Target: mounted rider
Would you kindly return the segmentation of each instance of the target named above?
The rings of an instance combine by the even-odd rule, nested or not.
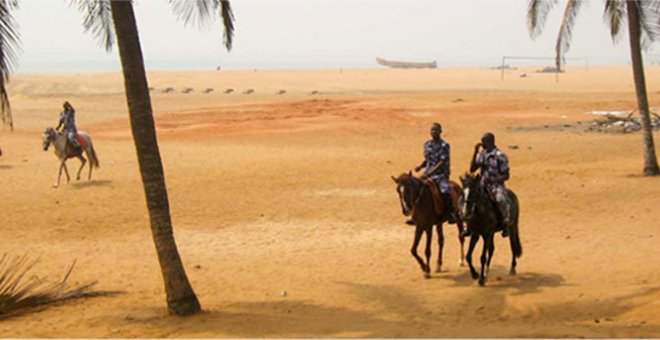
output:
[[[424,143],[424,161],[414,169],[418,172],[423,168],[425,169],[422,179],[430,179],[438,186],[446,208],[448,219],[450,223],[455,223],[456,219],[454,213],[454,205],[451,197],[449,181],[450,171],[450,144],[441,138],[442,128],[440,123],[436,122],[432,124],[430,132],[432,139]]]
[[[509,178],[509,166],[507,156],[499,149],[495,146],[495,137],[492,133],[488,132],[481,137],[481,143],[476,144],[470,168],[470,172],[474,172],[479,168],[481,176],[481,184],[486,190],[491,200],[495,202],[501,215],[502,221],[502,237],[509,237],[510,211],[510,204],[508,198],[507,190],[504,184]],[[470,236],[469,228],[465,230],[463,236]],[[484,149],[479,153],[481,146]]]
[[[77,128],[75,122],[75,110],[71,104],[67,100],[63,104],[63,112],[60,113],[59,125],[54,129],[58,131],[62,128],[67,137],[67,139],[70,145],[77,149],[80,149],[80,145],[77,139]]]

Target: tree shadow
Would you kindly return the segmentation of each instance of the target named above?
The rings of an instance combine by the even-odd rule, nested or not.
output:
[[[226,336],[240,338],[282,338],[355,337],[383,337],[390,334],[393,327],[401,327],[400,322],[382,319],[366,311],[352,310],[340,307],[322,306],[307,301],[286,299],[281,301],[269,301],[237,302],[221,307],[222,311],[212,309],[197,315],[183,319],[177,318],[162,317],[160,312],[156,316],[145,318],[133,318],[130,322],[148,326],[161,332],[161,336],[168,337],[182,336],[196,338],[209,338],[221,336]]]
[[[71,183],[72,187],[76,188],[77,189],[82,189],[90,187],[104,187],[108,186],[112,187],[113,181],[109,180],[92,180],[88,181],[84,180],[86,181],[80,181]]]
[[[637,291],[631,294],[603,299],[563,299],[558,303],[544,303],[521,309],[510,305],[509,293],[496,285],[463,290],[459,298],[435,299],[392,285],[377,285],[337,282],[346,290],[346,294],[358,300],[352,307],[335,306],[288,298],[266,301],[240,301],[211,307],[205,312],[191,317],[181,318],[167,317],[164,308],[143,309],[129,318],[119,317],[112,322],[118,327],[125,325],[139,330],[139,334],[148,334],[153,337],[214,338],[220,337],[243,338],[325,338],[329,337],[374,338],[430,338],[445,337],[460,338],[473,337],[486,338],[490,337],[525,338],[569,337],[573,338],[648,337],[658,333],[660,325],[653,324],[652,316],[647,325],[642,319],[632,327],[624,314],[640,305],[635,299],[642,297],[648,305],[660,288]],[[533,273],[520,279],[524,282],[555,276]],[[432,286],[437,286],[438,282],[426,281]]]

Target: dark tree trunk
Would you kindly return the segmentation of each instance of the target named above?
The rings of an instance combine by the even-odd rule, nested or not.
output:
[[[136,22],[131,1],[111,1],[112,13],[122,65],[131,126],[149,212],[152,233],[163,277],[169,313],[179,315],[190,315],[200,311],[200,306],[186,275],[174,239],[170,216],[168,198],[157,139],[150,98]]]
[[[644,171],[644,176],[650,176],[659,175],[660,173],[656,156],[651,124],[647,94],[645,82],[644,69],[641,51],[641,43],[640,16],[638,10],[638,4],[636,0],[627,0],[627,9],[632,61],[634,79],[639,110],[641,116],[642,130],[645,150]]]

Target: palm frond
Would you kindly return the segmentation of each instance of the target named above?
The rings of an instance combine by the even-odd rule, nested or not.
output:
[[[234,23],[235,19],[229,0],[220,0],[221,14],[224,30],[223,38],[224,44],[227,50],[231,50],[233,44],[234,28]],[[217,7],[217,0],[216,2],[216,9]]]
[[[96,291],[90,290],[97,282],[87,282],[71,288],[68,287],[68,279],[73,269],[75,261],[69,268],[63,279],[58,282],[50,283],[35,276],[28,276],[38,260],[30,260],[26,255],[12,257],[5,254],[0,259],[0,319],[22,313],[52,303],[75,298],[98,296],[113,295],[118,292]]]
[[[649,0],[645,1],[636,1],[634,4],[639,13],[642,48],[647,49],[655,41],[660,37],[660,1],[654,0]]]
[[[224,28],[223,43],[228,51],[232,48],[234,32],[234,23],[235,19],[231,7],[229,0],[168,0],[179,20],[183,21],[187,25],[192,24],[202,28],[211,22],[215,17],[213,13],[218,12]]]
[[[605,5],[604,15],[604,19],[610,29],[611,36],[614,42],[616,42],[620,39],[622,31],[623,23],[626,17],[626,8],[625,1],[615,0],[606,0]]]
[[[183,21],[185,25],[192,24],[196,24],[200,29],[210,22],[213,2],[206,0],[168,0],[174,12],[177,16],[179,20]]]
[[[96,39],[99,39],[100,43],[107,51],[111,50],[115,40],[110,0],[71,0],[70,5],[76,5],[79,11],[84,14],[83,25],[85,32],[92,32]]]
[[[568,50],[570,46],[570,41],[572,36],[572,32],[576,17],[582,4],[582,0],[569,0],[566,6],[564,13],[557,40],[555,49],[556,53],[556,59],[555,61],[557,70],[560,71],[564,55]]]
[[[17,9],[18,5],[17,0],[0,0],[0,110],[2,118],[2,122],[7,125],[13,130],[13,119],[7,89],[7,84],[9,80],[9,75],[13,70],[17,57],[16,51],[19,49],[19,35],[17,31],[17,24],[12,14],[12,10]]]
[[[548,15],[551,10],[557,2],[556,0],[529,0],[527,14],[527,19],[528,29],[532,38],[536,37],[541,33],[543,29]]]

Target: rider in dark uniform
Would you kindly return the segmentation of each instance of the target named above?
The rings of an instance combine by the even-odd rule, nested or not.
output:
[[[476,144],[470,169],[473,172],[479,169],[481,176],[481,183],[486,189],[491,199],[495,201],[502,218],[502,236],[505,237],[509,236],[510,213],[510,205],[507,196],[507,191],[504,184],[509,178],[509,166],[507,156],[499,149],[495,145],[495,136],[489,132],[483,135],[480,143]],[[469,232],[467,229],[463,236],[469,236]],[[484,149],[479,153],[481,146]]]
[[[443,198],[444,204],[447,209],[450,222],[455,222],[454,207],[450,193],[449,177],[450,175],[450,146],[446,141],[441,138],[442,128],[440,123],[435,122],[432,125],[430,132],[432,139],[424,143],[424,160],[420,165],[415,168],[415,171],[419,171],[424,168],[423,178],[430,178],[439,188]]]
[[[75,122],[75,111],[71,104],[66,100],[63,105],[64,111],[60,113],[59,125],[55,128],[58,130],[62,127],[65,134],[66,134],[68,142],[75,148],[80,148],[80,144],[78,142],[76,138],[77,134],[77,128]]]

